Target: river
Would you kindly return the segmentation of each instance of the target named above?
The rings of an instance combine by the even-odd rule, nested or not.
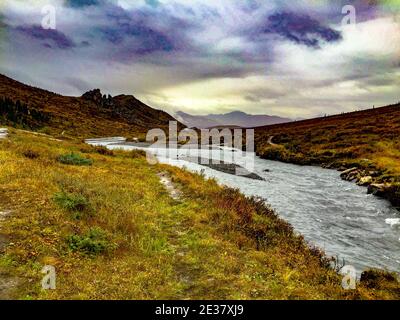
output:
[[[178,151],[178,156],[166,156],[164,148],[164,153],[158,156],[159,161],[198,172],[202,171],[206,177],[213,177],[221,184],[240,189],[245,195],[262,197],[282,218],[291,223],[297,232],[301,233],[310,244],[320,247],[329,255],[344,259],[345,264],[354,266],[359,274],[368,267],[375,267],[400,272],[400,213],[385,200],[366,193],[366,188],[341,179],[338,171],[312,166],[301,166],[262,159],[254,156],[254,171],[266,181],[255,180],[214,170],[205,166],[180,159],[184,151]],[[201,153],[202,157],[225,158],[237,151],[225,148],[218,149],[211,152]],[[102,142],[97,144],[107,145],[109,149],[137,149],[138,147],[127,144],[121,144],[115,145]]]

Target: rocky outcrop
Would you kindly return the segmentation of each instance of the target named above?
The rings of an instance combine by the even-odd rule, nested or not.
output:
[[[83,94],[81,97],[84,101],[94,103],[98,109],[95,111],[100,111],[106,114],[111,115],[113,119],[122,119],[128,123],[141,126],[145,128],[162,128],[167,126],[170,121],[177,121],[167,113],[163,111],[154,109],[141,102],[131,95],[120,95],[112,97],[111,95],[106,96],[101,93],[100,89],[94,89]],[[185,127],[178,122],[178,129],[181,130]]]
[[[100,89],[94,89],[83,94],[82,97],[83,99],[88,100],[93,102],[97,105],[101,107],[112,107],[114,104],[113,99],[111,95],[105,96],[107,95],[102,95]]]
[[[356,179],[359,172],[357,167],[353,167],[353,168],[348,169],[344,171],[340,174],[340,176],[343,180],[352,181]]]
[[[357,168],[358,167],[354,167],[343,171],[340,175],[340,177],[344,180],[354,182],[361,186],[367,186],[371,185],[374,181],[374,176],[376,176],[376,174],[374,171],[370,171]]]
[[[348,181],[355,182],[359,185],[368,187],[367,193],[389,200],[394,207],[400,208],[400,184],[386,182],[382,183],[379,179],[380,174],[376,171],[361,169],[355,167],[350,169],[344,170],[340,175],[342,179]]]
[[[399,209],[400,209],[400,185],[398,184],[384,183],[373,183],[368,186],[368,194],[372,194],[386,199],[390,201],[392,205]]]

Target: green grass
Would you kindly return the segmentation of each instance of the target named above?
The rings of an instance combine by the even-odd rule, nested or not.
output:
[[[101,228],[97,227],[95,228],[91,228],[88,232],[83,235],[70,235],[67,239],[68,247],[73,251],[79,251],[91,255],[95,255],[100,254],[113,249],[114,245],[109,242],[107,234]]]
[[[80,154],[71,153],[69,154],[60,155],[57,159],[59,162],[65,164],[70,165],[87,166],[92,165],[93,161],[91,159],[85,158],[79,155]]]
[[[400,295],[399,284],[386,277],[376,277],[366,285],[360,282],[356,291],[346,291],[341,288],[341,277],[330,267],[331,261],[319,250],[309,248],[302,237],[294,233],[292,227],[262,202],[246,197],[236,190],[221,187],[213,180],[206,180],[203,176],[165,165],[149,165],[141,152],[114,151],[112,155],[102,154],[89,147],[92,166],[65,165],[56,160],[59,154],[77,154],[86,145],[71,141],[58,142],[11,128],[10,139],[0,142],[0,210],[12,210],[12,216],[2,224],[1,231],[12,244],[6,247],[0,259],[0,274],[19,277],[21,282],[14,294],[15,298],[28,299],[398,299]],[[41,270],[44,265],[54,265],[57,273],[57,290],[43,291],[40,286],[42,277]],[[156,175],[161,172],[168,172],[175,185],[182,193],[180,201],[173,201]],[[25,157],[20,151],[33,147],[41,156],[33,159]],[[77,220],[74,216],[75,212],[86,213]]]
[[[90,204],[87,198],[83,194],[68,193],[64,191],[60,191],[62,192],[57,192],[54,196],[54,201],[62,208],[72,213],[74,218],[79,219],[83,217],[86,214],[91,211]]]

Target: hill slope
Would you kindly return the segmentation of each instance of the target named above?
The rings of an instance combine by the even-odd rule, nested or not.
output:
[[[281,123],[291,122],[293,120],[286,118],[282,118],[277,116],[263,115],[253,115],[238,111],[228,113],[224,114],[211,114],[204,116],[196,116],[192,115],[182,112],[177,112],[176,115],[178,119],[189,127],[206,128],[213,127],[228,126],[251,127],[265,126],[266,125]]]
[[[169,121],[176,120],[165,112],[153,109],[132,96],[122,95],[114,97],[102,95],[99,89],[87,92],[82,97],[67,97],[44,90],[26,85],[0,74],[0,123],[49,131],[54,134],[59,134],[64,131],[66,135],[85,137],[120,135],[130,136],[138,134],[142,136],[151,128],[167,128]]]

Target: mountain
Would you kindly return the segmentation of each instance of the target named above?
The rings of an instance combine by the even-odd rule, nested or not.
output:
[[[116,136],[124,135],[128,137],[137,136],[143,137],[150,128],[160,128],[166,130],[170,121],[176,120],[164,111],[154,109],[140,101],[131,95],[119,95],[114,97],[104,95],[97,89],[84,93],[81,97],[74,97],[64,96],[24,84],[0,74],[0,123],[33,129],[49,131],[54,134],[62,134],[81,137]],[[179,124],[180,129],[184,127],[180,122]]]
[[[293,120],[276,116],[264,115],[251,115],[240,111],[236,111],[225,114],[211,114],[204,116],[198,116],[192,115],[179,111],[175,115],[180,121],[189,127],[205,128],[216,127],[230,126],[249,127],[256,127],[274,124],[287,123]]]
[[[206,116],[197,116],[188,114],[181,111],[179,111],[175,113],[175,117],[180,121],[189,127],[204,128],[214,127],[217,126],[221,125],[221,123],[209,118]]]

